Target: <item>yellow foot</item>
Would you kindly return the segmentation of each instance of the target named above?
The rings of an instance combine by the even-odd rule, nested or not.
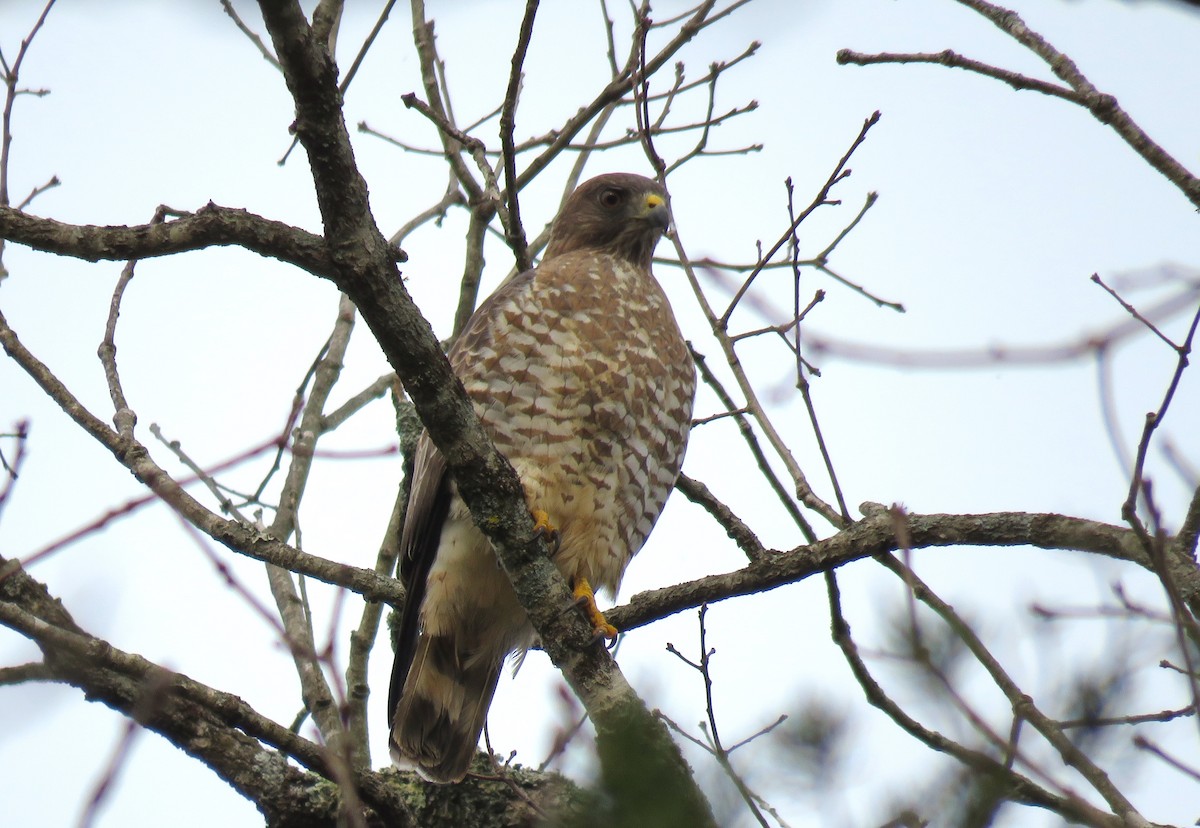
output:
[[[544,510],[536,509],[530,512],[535,522],[535,534],[545,538],[550,545],[552,554],[558,551],[560,540],[560,535],[558,529],[550,521],[549,516]]]
[[[573,594],[578,604],[583,607],[588,619],[593,626],[597,638],[613,639],[618,635],[618,631],[613,625],[609,623],[596,604],[594,592],[586,578],[579,577],[573,581]]]

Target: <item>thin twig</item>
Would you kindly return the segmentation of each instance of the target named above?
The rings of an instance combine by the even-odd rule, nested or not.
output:
[[[265,60],[277,70],[282,71],[282,68],[276,58],[267,47],[261,38],[247,26],[234,9],[230,0],[220,0],[221,5],[226,14],[231,18],[237,27],[254,45]]]
[[[768,460],[747,418],[743,416],[735,416],[739,430],[759,469],[783,506],[808,542],[816,541],[816,534],[775,472]],[[692,355],[702,379],[717,395],[721,403],[729,410],[737,410],[733,400],[716,375],[708,366],[706,357],[691,347]]]
[[[4,508],[12,492],[19,477],[26,455],[29,426],[28,421],[22,420],[17,423],[13,432],[6,434],[0,434],[0,438],[14,439],[16,443],[16,448],[11,464],[0,449],[0,463],[3,467],[5,474],[4,486],[0,488],[0,517],[3,516]]]
[[[515,127],[515,114],[522,84],[524,62],[531,38],[539,0],[527,0],[516,46],[511,59],[511,71],[500,118],[500,134],[502,163],[505,176],[507,204],[507,221],[504,225],[506,239],[513,253],[518,273],[530,269],[531,264],[525,232],[520,219],[519,200],[513,132]]]
[[[888,53],[866,54],[848,49],[842,49],[837,52],[836,60],[839,64],[864,66],[874,64],[892,63],[896,64],[919,63],[935,64],[951,68],[960,68],[1002,81],[1016,90],[1029,90],[1064,99],[1079,104],[1078,96],[1072,89],[1007,70],[1001,69],[961,55],[948,49],[935,53]]]
[[[1035,728],[1057,752],[1063,763],[1077,771],[1103,798],[1116,815],[1141,818],[1137,810],[1103,770],[1097,765],[1064,734],[1060,724],[1041,712],[1031,697],[1016,684],[967,623],[908,567],[888,554],[876,558],[905,583],[917,599],[929,607],[950,626],[1012,705],[1014,716],[1022,718]]]
[[[94,787],[78,824],[80,828],[90,828],[95,822],[104,801],[113,791],[120,773],[127,761],[135,739],[142,731],[139,721],[150,717],[155,708],[161,706],[164,696],[170,689],[169,675],[164,672],[149,676],[143,684],[141,698],[126,721],[121,736],[110,755],[103,774]]]
[[[743,778],[733,767],[729,756],[730,752],[723,745],[719,733],[713,696],[713,681],[710,669],[711,658],[716,651],[708,647],[705,621],[708,607],[705,603],[698,610],[699,630],[699,661],[694,663],[668,642],[667,650],[701,674],[704,686],[707,723],[702,722],[700,726],[705,733],[708,743],[706,749],[716,760],[737,790],[753,816],[763,828],[770,828],[759,806],[761,798],[751,790]],[[700,744],[699,740],[687,737],[695,743]],[[739,746],[749,740],[743,740]],[[675,725],[676,730],[683,732]],[[755,735],[766,731],[769,727]]]
[[[1104,828],[1127,828],[1124,819],[1102,812],[1079,797],[1058,795],[1039,786],[1032,780],[982,752],[974,750],[922,725],[910,716],[886,692],[870,672],[853,638],[842,607],[841,594],[836,574],[832,571],[825,573],[831,618],[831,634],[870,704],[883,712],[902,729],[932,749],[952,756],[967,767],[984,773],[1004,786],[1004,792],[1010,799],[1039,806],[1069,818]]]
[[[23,211],[40,195],[45,192],[61,185],[60,179],[54,174],[45,184],[34,187],[26,197],[17,205],[16,209]]]
[[[152,423],[149,429],[152,435],[174,454],[179,461],[192,472],[194,479],[202,483],[217,500],[221,512],[232,516],[246,527],[256,527],[255,522],[245,516],[231,500],[221,490],[211,472],[205,470],[184,451],[179,440],[170,440],[165,436],[157,423]]]
[[[799,252],[800,244],[797,232],[799,222],[795,220],[792,179],[788,177],[786,182],[788,210],[791,221],[791,240],[793,287],[793,316],[797,321],[794,330],[794,348],[796,363],[796,387],[800,392],[814,437],[816,441],[843,520],[848,524],[852,519],[849,513],[824,435],[820,427],[811,392],[811,385],[805,373],[805,363],[802,353],[802,326],[798,323],[822,297],[814,298],[802,313],[801,306],[801,269],[799,265]]]
[[[56,0],[48,0],[41,13],[26,36],[22,40],[16,57],[11,65],[3,64],[3,78],[6,88],[5,102],[0,120],[0,206],[9,207],[9,174],[10,152],[12,140],[11,122],[13,105],[18,94],[18,86],[20,70],[26,56],[36,36],[44,24]],[[3,251],[3,240],[0,240],[0,255]]]
[[[382,375],[361,391],[354,395],[333,412],[322,417],[322,433],[332,432],[369,404],[383,396],[393,385],[395,381],[395,374],[390,372]]]
[[[280,505],[268,530],[270,537],[287,540],[297,528],[299,507],[312,464],[312,453],[319,438],[324,406],[339,376],[354,324],[356,313],[353,303],[344,295],[340,298],[335,324],[316,369],[312,388],[301,415],[290,463],[280,497]],[[306,655],[316,651],[312,627],[305,615],[290,572],[282,567],[267,565],[269,584],[289,639],[298,642],[299,646],[292,655],[300,680],[304,700],[333,755],[341,756],[344,751],[361,754],[365,747],[346,745],[345,730],[328,682],[315,658]]]
[[[1200,770],[1192,767],[1170,755],[1163,749],[1139,734],[1134,736],[1133,743],[1136,747],[1158,757],[1167,764],[1196,781],[1200,781]]]
[[[1087,727],[1099,727],[1167,722],[1186,717],[1196,716],[1196,705],[1190,705],[1183,708],[1144,714],[1134,714],[1126,716],[1063,720],[1058,721],[1059,726],[1063,728]]]
[[[835,185],[848,176],[850,171],[846,167],[851,157],[866,138],[869,131],[880,120],[881,114],[878,110],[863,122],[860,131],[810,204],[790,221],[790,225],[764,256],[759,258],[763,262],[771,260],[780,249],[791,240],[798,226],[819,207],[834,203],[829,198],[830,191]],[[730,317],[762,268],[758,267],[749,274],[718,321],[722,330],[726,329]]]
[[[768,554],[751,528],[713,494],[705,484],[681,473],[676,483],[676,488],[692,501],[703,507],[725,530],[752,563],[761,560]]]
[[[1045,62],[1051,70],[1067,87],[1061,87],[959,56],[952,52],[944,52],[937,55],[895,54],[864,55],[846,50],[837,53],[839,63],[882,63],[933,62],[965,69],[998,79],[1018,89],[1027,89],[1063,98],[1086,109],[1100,122],[1110,127],[1141,157],[1182,191],[1192,204],[1200,209],[1200,180],[1148,136],[1120,106],[1113,96],[1099,91],[1069,57],[1056,49],[1038,33],[1031,29],[1015,11],[981,0],[957,0],[963,5],[975,11]]]

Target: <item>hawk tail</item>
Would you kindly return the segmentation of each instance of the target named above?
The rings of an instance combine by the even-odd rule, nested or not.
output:
[[[400,767],[411,767],[427,780],[440,783],[454,783],[462,780],[475,753],[503,663],[502,659],[472,657],[463,653],[452,636],[422,633],[417,640],[411,664],[398,703],[393,707],[389,747],[393,759]]]

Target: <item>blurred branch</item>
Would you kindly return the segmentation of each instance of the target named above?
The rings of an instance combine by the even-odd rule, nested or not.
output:
[[[16,446],[11,463],[0,447],[0,465],[4,472],[4,482],[0,489],[0,517],[2,517],[6,505],[20,475],[26,454],[29,428],[28,421],[22,420],[16,424],[15,429],[10,433],[0,434],[0,439],[8,438],[15,441]]]
[[[1135,746],[1140,749],[1156,756],[1165,763],[1189,777],[1194,781],[1200,782],[1200,770],[1190,766],[1176,758],[1157,745],[1141,735],[1136,735],[1133,740]]]
[[[1099,330],[1083,332],[1069,340],[1035,345],[998,344],[976,348],[944,348],[919,351],[851,342],[808,333],[805,338],[810,352],[866,364],[953,370],[1001,364],[1043,366],[1094,358],[1134,338],[1146,328],[1135,319],[1120,319]],[[1192,310],[1200,294],[1200,281],[1186,283],[1183,288],[1142,312],[1144,318],[1160,322],[1185,310]]]
[[[997,659],[963,619],[919,578],[912,569],[890,555],[876,556],[882,565],[902,580],[915,598],[933,610],[965,645],[1009,702],[1014,718],[1029,723],[1057,752],[1063,763],[1078,772],[1104,799],[1123,825],[1129,822],[1142,823],[1146,821],[1103,770],[1066,736],[1059,724],[1041,711],[1030,696],[1011,678]]]
[[[981,775],[999,788],[1002,795],[1013,801],[1040,807],[1061,815],[1069,820],[1101,828],[1127,828],[1128,824],[1122,817],[1104,813],[1078,797],[1058,795],[1046,790],[1027,777],[984,753],[971,749],[936,731],[928,729],[910,716],[888,695],[871,674],[853,638],[842,608],[840,591],[835,573],[827,571],[826,579],[831,615],[831,631],[834,642],[840,649],[870,704],[883,712],[902,729],[934,750],[949,755]]]

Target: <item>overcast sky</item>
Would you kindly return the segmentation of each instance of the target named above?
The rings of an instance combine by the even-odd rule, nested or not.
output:
[[[828,290],[806,333],[812,338],[912,355],[1078,343],[1128,318],[1090,278],[1096,272],[1144,308],[1180,288],[1141,277],[1171,269],[1197,280],[1197,227],[1193,206],[1111,132],[1071,104],[937,66],[838,67],[835,51],[955,51],[1049,80],[1045,67],[981,18],[949,0],[754,2],[690,44],[682,55],[690,78],[762,40],[760,53],[722,77],[717,111],[758,100],[759,108],[713,131],[712,149],[764,143],[762,152],[696,161],[670,179],[677,232],[691,256],[746,262],[787,227],[785,177],[806,204],[874,109],[883,113],[830,207],[801,228],[802,254],[820,252],[874,190],[881,200],[832,258],[833,269],[908,312],[883,310],[824,277],[807,275],[803,290]],[[9,184],[15,201],[56,174],[63,181],[30,209],[63,221],[103,225],[147,222],[160,203],[192,211],[210,200],[320,231],[304,153],[280,167],[293,110],[281,78],[223,14],[218,3],[59,2],[24,63],[21,86],[52,91],[17,103]],[[1096,365],[1088,360],[965,369],[879,366],[822,355],[814,395],[848,503],[901,501],[914,512],[1053,511],[1117,523],[1128,480],[1099,417]],[[202,463],[214,463],[275,433],[336,315],[336,290],[309,275],[229,248],[141,263],[122,309],[118,356],[143,441],[154,422]],[[817,580],[714,606],[708,618],[721,726],[731,742],[817,699],[854,721],[840,792],[806,798],[804,771],[780,770],[768,739],[738,753],[750,780],[793,826],[879,824],[889,804],[946,767],[866,706],[829,638],[823,586]],[[290,722],[300,706],[292,665],[270,629],[234,595],[166,509],[155,506],[33,568],[86,629],[118,646],[237,694],[277,721]],[[1101,625],[1049,631],[1029,619],[1031,602],[1078,606],[1100,601],[1114,581],[1157,603],[1157,585],[1128,567],[1036,550],[950,550],[919,553],[918,571],[975,619],[1022,682],[1048,692],[1098,655],[1142,646]],[[1200,168],[1200,15],[1166,3],[1024,1],[1011,4],[1188,168]],[[0,687],[0,822],[13,825],[73,825],[126,722],[67,687]],[[0,431],[26,417],[32,424],[28,462],[0,530],[0,554],[22,557],[142,492],[136,482],[49,403],[13,364],[0,361]],[[110,407],[96,354],[119,264],[90,265],[7,247],[0,307],[24,342],[102,417]],[[256,810],[212,774],[156,735],[142,735],[97,824],[202,826],[262,824]],[[543,133],[570,115],[604,80],[603,34],[593,2],[544,0],[528,59],[517,138]],[[319,463],[301,517],[305,550],[370,567],[394,498],[398,459]],[[470,123],[499,105],[523,2],[430,3],[459,122]],[[399,97],[420,88],[407,8],[397,9],[346,97],[346,119],[429,147],[434,133]],[[746,562],[702,512],[677,495],[627,576],[621,595],[740,567]],[[789,550],[803,540],[764,491],[730,421],[699,429],[684,467],[742,515],[769,547]],[[690,611],[625,637],[619,663],[646,700],[692,731],[705,712],[701,680],[663,650],[666,641],[695,654],[696,616]],[[546,658],[534,653],[514,682],[503,678],[489,723],[494,749],[536,766],[567,715]],[[441,163],[353,132],[376,219],[387,234],[442,196],[446,179]],[[461,212],[405,240],[407,287],[441,336],[450,332],[466,222]],[[1169,349],[1145,335],[1119,348],[1111,367],[1121,446],[1132,452],[1145,412],[1157,407],[1175,362]],[[828,497],[784,348],[763,340],[741,351],[809,476]],[[1197,818],[1198,787],[1161,765],[1110,768],[1150,819],[1189,824]],[[861,640],[881,649],[901,594],[892,578],[863,563],[843,571],[848,614]],[[1200,398],[1193,373],[1183,383],[1164,433],[1194,468],[1200,465]],[[386,400],[331,437],[329,448],[380,449],[395,441]],[[335,405],[388,369],[364,326],[353,340]],[[1147,647],[1131,711],[1186,705],[1186,690],[1154,675],[1161,649]],[[680,271],[657,268],[688,336],[715,359],[718,355]],[[735,319],[747,328],[786,320],[793,297],[788,275],[764,274],[754,298],[774,319],[747,312]],[[529,188],[521,207],[532,236],[554,216],[566,165]],[[1176,529],[1189,491],[1156,451],[1149,465],[1167,522]],[[372,663],[374,763],[386,761],[383,703],[391,654],[381,642]],[[0,45],[10,63],[41,4],[0,4]],[[351,2],[338,59],[344,68],[383,3]],[[590,172],[649,169],[633,149],[598,158]],[[37,658],[22,638],[0,632],[0,665]],[[504,278],[512,258],[498,242],[488,246],[487,288]],[[266,591],[260,565],[224,554],[242,580]],[[253,485],[267,461],[229,475],[232,485]],[[1192,739],[1168,744],[1197,767],[1200,755]],[[1054,824],[1017,810],[1004,825]],[[238,2],[245,19],[266,37],[253,4]],[[716,413],[717,400],[702,393],[696,415]],[[1162,322],[1181,339],[1187,313]],[[344,616],[340,642],[357,619],[357,604]],[[329,607],[329,592],[314,586],[317,607]],[[478,134],[496,146],[495,121]],[[683,4],[656,3],[659,19]],[[585,768],[584,750],[567,767]]]

